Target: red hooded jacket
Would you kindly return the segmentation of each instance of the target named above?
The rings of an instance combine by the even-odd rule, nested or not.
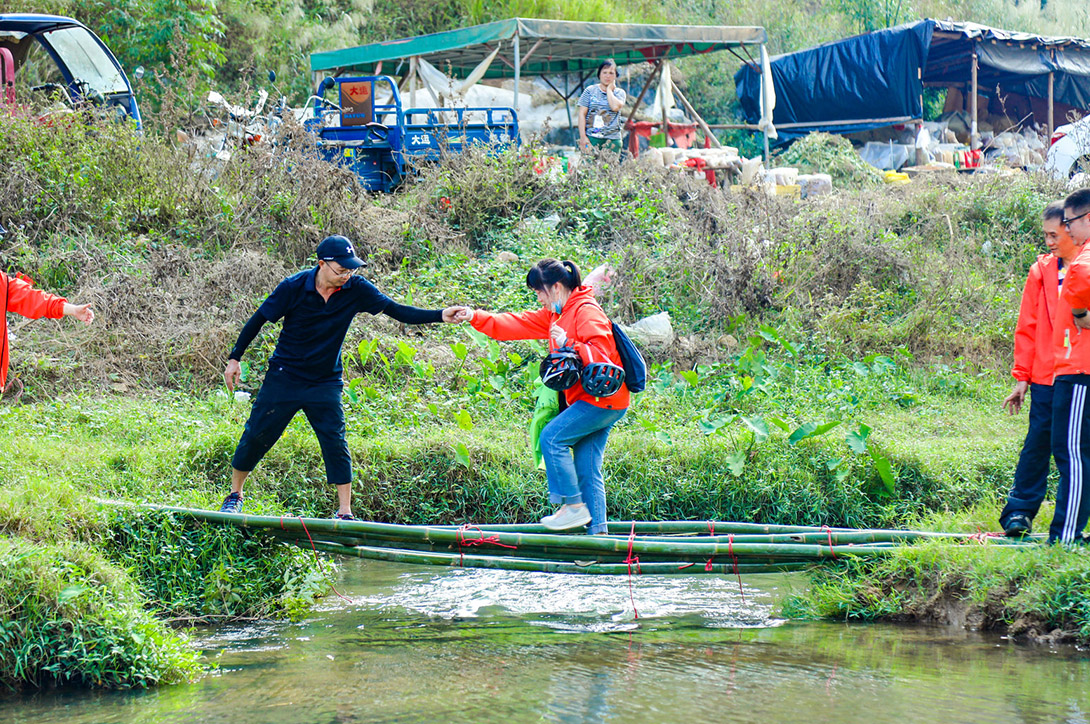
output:
[[[572,292],[559,315],[545,308],[523,313],[494,313],[477,311],[471,323],[475,329],[497,340],[550,339],[550,326],[554,321],[566,332],[569,342],[586,364],[606,358],[615,365],[622,366],[613,336],[611,323],[594,298],[591,290],[585,286],[580,286]],[[630,393],[624,384],[615,395],[599,399],[586,393],[581,384],[579,383],[564,391],[568,405],[580,400],[604,409],[626,409],[629,405]]]
[[[1090,374],[1090,330],[1076,326],[1072,314],[1072,308],[1090,308],[1090,244],[1087,244],[1069,268],[1065,278],[1059,301],[1053,321],[1054,333],[1055,375],[1082,374]]]
[[[13,312],[32,319],[45,318],[59,319],[63,317],[65,298],[50,294],[34,288],[29,280],[9,277],[0,272],[0,295],[3,299],[6,312]],[[5,388],[9,362],[9,349],[7,323],[7,315],[0,315],[0,392]]]
[[[1024,288],[1014,339],[1014,361],[1012,375],[1016,380],[1051,386],[1054,374],[1054,358],[1053,321],[1059,298],[1058,273],[1058,257],[1052,254],[1042,254],[1030,268]]]

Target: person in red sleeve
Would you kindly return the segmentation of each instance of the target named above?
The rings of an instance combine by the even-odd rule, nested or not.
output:
[[[1051,449],[1052,408],[1054,364],[1053,339],[1053,319],[1064,277],[1081,248],[1077,246],[1063,224],[1064,208],[1062,200],[1048,205],[1044,210],[1042,223],[1046,244],[1050,253],[1041,255],[1031,267],[1024,288],[1014,341],[1014,365],[1011,374],[1017,381],[1013,391],[1002,403],[1012,416],[1020,411],[1028,390],[1031,396],[1028,429],[1006,504],[1000,515],[1000,523],[1007,536],[1029,535],[1033,521],[1046,495]]]
[[[1064,201],[1064,225],[1081,250],[1067,272],[1053,322],[1055,360],[1053,394],[1052,449],[1060,476],[1056,497],[1056,506],[1048,537],[1050,543],[1086,543],[1082,533],[1090,514],[1090,492],[1087,488],[1086,474],[1090,467],[1090,427],[1086,404],[1087,393],[1090,388],[1090,287],[1090,253],[1085,246],[1090,237],[1090,189],[1083,189],[1070,194]]]
[[[4,301],[4,310],[32,319],[48,318],[55,319],[70,316],[90,325],[95,317],[90,304],[79,305],[71,304],[64,298],[34,288],[31,281],[21,276],[12,277],[0,272],[0,296]],[[9,341],[6,315],[0,315],[0,393],[5,389],[9,364]]]
[[[560,505],[558,511],[540,520],[550,530],[564,530],[587,525],[590,534],[604,534],[607,530],[605,490],[602,468],[604,451],[610,430],[625,414],[629,405],[629,392],[623,384],[611,395],[597,398],[586,391],[581,380],[563,392],[562,401],[567,404],[541,431],[540,446],[545,464],[551,503]],[[582,285],[581,274],[574,262],[543,259],[531,268],[526,279],[527,286],[535,291],[542,308],[534,311],[500,314],[467,309],[459,313],[458,321],[469,321],[475,329],[497,340],[548,339],[550,349],[573,348],[585,365],[606,361],[619,367],[622,363],[613,338],[611,324],[587,287]]]

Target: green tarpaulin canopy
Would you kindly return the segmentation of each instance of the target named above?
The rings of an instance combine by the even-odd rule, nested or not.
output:
[[[766,42],[767,36],[763,27],[752,27],[628,24],[512,18],[472,27],[312,54],[310,58],[312,72],[335,72],[351,68],[355,72],[372,72],[377,63],[418,56],[455,77],[464,77],[500,44],[500,53],[483,77],[490,78],[572,72],[595,68],[605,58],[614,58],[619,65],[658,60],[668,55],[671,59],[748,45],[757,46]]]

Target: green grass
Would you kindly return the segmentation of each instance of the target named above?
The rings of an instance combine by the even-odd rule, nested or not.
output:
[[[39,544],[0,535],[0,683],[10,688],[37,687],[58,682],[92,687],[115,688],[145,687],[197,678],[203,670],[198,653],[191,649],[187,639],[176,633],[143,608],[143,597],[128,576],[89,546],[75,543]]]
[[[1086,584],[1090,581],[1090,550],[1041,545],[1025,549],[974,543],[959,545],[932,541],[895,550],[889,556],[872,560],[854,559],[813,572],[810,590],[792,596],[784,605],[784,615],[799,618],[826,618],[848,620],[890,620],[935,622],[1005,631],[1017,635],[1083,643],[1090,641],[1090,595]]]

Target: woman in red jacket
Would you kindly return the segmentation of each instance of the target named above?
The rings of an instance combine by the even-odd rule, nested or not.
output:
[[[3,300],[5,312],[12,312],[35,320],[42,317],[58,319],[64,316],[72,316],[88,325],[93,321],[94,315],[90,304],[76,305],[67,302],[65,298],[53,295],[34,288],[29,280],[17,277],[10,277],[0,271],[0,296]],[[5,388],[9,362],[7,320],[6,315],[0,315],[0,393]]]
[[[601,470],[604,450],[611,427],[623,417],[629,405],[629,392],[623,384],[610,396],[596,397],[585,390],[580,380],[563,392],[561,413],[542,429],[540,441],[552,504],[561,504],[557,512],[542,519],[542,525],[554,531],[587,525],[590,534],[606,533],[605,488]],[[470,321],[475,329],[497,340],[547,339],[551,350],[572,348],[585,365],[604,362],[621,367],[621,361],[613,337],[611,324],[587,287],[583,286],[579,269],[573,262],[544,259],[531,268],[527,276],[526,285],[535,292],[543,308],[529,312],[496,314],[480,310],[465,310],[459,321]]]

